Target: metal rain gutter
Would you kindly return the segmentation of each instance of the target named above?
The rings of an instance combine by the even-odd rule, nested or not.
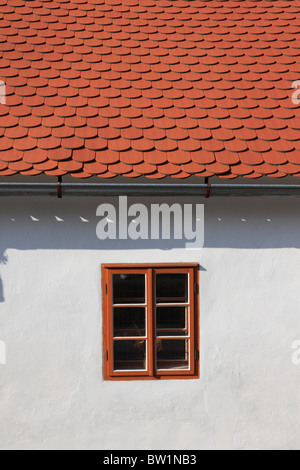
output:
[[[103,184],[97,183],[59,183],[22,183],[10,182],[0,183],[0,196],[51,196],[55,197],[80,196],[119,196],[123,195],[130,196],[186,196],[219,197],[237,196],[248,197],[275,196],[300,196],[300,185],[248,184],[161,184],[150,184],[107,183]]]

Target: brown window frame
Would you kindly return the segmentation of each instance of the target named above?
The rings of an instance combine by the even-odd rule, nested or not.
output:
[[[199,265],[196,263],[181,263],[163,264],[106,264],[102,265],[103,321],[103,376],[104,380],[146,380],[169,379],[194,379],[199,378]],[[155,286],[154,281],[156,273],[168,273],[172,274],[181,273],[189,273],[189,297],[186,305],[189,310],[189,335],[187,340],[190,341],[190,346],[189,369],[174,369],[156,370],[155,363],[155,352],[157,339],[155,335],[155,310],[156,306],[155,299]],[[148,313],[146,317],[147,329],[144,338],[146,338],[147,351],[146,370],[113,370],[113,345],[114,341],[113,334],[113,274],[141,274],[145,273],[146,283],[146,287],[145,291],[146,297],[145,304]],[[183,303],[178,303],[178,306],[183,306]]]

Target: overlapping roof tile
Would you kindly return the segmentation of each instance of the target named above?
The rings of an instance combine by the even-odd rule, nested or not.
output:
[[[300,0],[264,0],[173,0],[0,0],[0,78],[5,86],[6,95],[4,104],[4,85],[0,86],[0,176],[19,174],[30,176],[43,173],[53,176],[69,174],[78,178],[98,177],[110,179],[120,174],[131,179],[142,175],[157,181],[167,176],[180,179],[195,175],[202,177],[217,175],[222,178],[258,178],[264,175],[277,178],[289,175],[300,176],[300,23]]]

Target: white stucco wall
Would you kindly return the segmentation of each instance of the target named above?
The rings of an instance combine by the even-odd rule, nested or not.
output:
[[[198,251],[188,251],[181,247],[171,250],[170,244],[162,243],[162,249],[143,249],[137,242],[134,248],[122,250],[122,242],[100,242],[96,237],[96,208],[101,201],[93,198],[71,199],[6,198],[1,201],[0,220],[0,340],[6,343],[6,365],[0,365],[0,449],[296,449],[300,449],[300,367],[292,363],[292,343],[300,337],[300,220],[299,215],[300,199],[283,198],[247,199],[243,198],[211,199],[205,201],[205,247]],[[201,376],[200,380],[161,381],[105,382],[102,377],[101,264],[117,262],[155,262],[200,261],[200,331]]]

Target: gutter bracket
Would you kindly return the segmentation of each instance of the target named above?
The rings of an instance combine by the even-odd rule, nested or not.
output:
[[[209,178],[207,177],[206,176],[205,181],[206,187],[205,198],[210,198],[211,192],[211,184],[209,182]]]
[[[57,193],[57,198],[62,198],[62,177],[60,176],[58,176],[58,180],[56,189]]]

